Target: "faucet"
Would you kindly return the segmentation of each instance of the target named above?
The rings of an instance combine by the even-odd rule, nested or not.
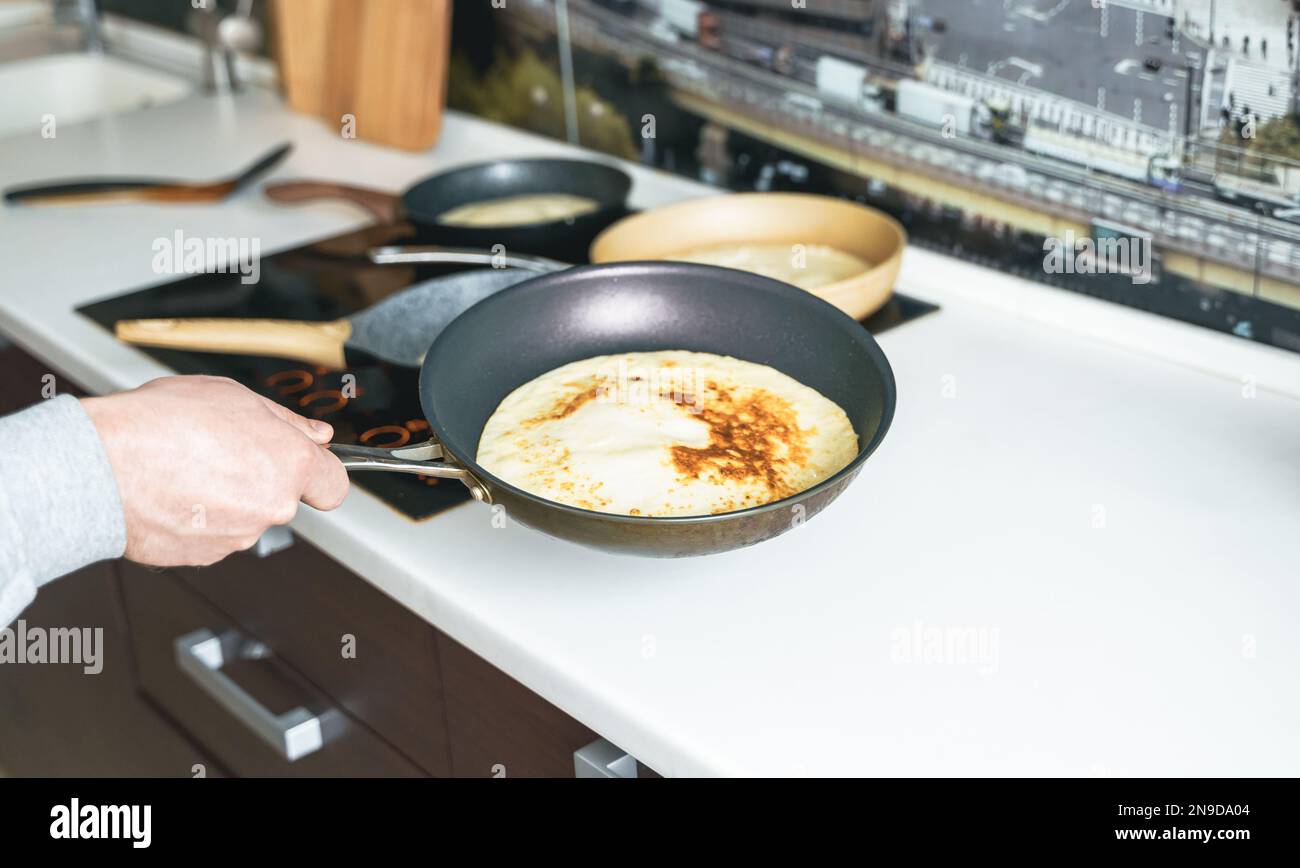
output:
[[[55,23],[75,23],[81,26],[81,48],[89,52],[103,52],[105,48],[101,30],[99,14],[95,0],[53,0]]]
[[[235,53],[239,51],[251,51],[260,46],[262,38],[261,26],[252,17],[253,0],[239,0],[235,13],[224,14],[218,9],[217,0],[196,0],[188,22],[189,29],[203,41],[205,48],[203,76],[205,89],[213,93],[229,93],[240,89],[235,67]]]

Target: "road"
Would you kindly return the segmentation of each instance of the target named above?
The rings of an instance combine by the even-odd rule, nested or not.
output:
[[[1068,214],[1085,222],[1096,216],[1152,231],[1159,247],[1217,261],[1248,272],[1256,270],[1292,282],[1300,282],[1300,226],[1257,216],[1213,199],[1168,195],[1150,187],[973,138],[944,139],[937,130],[885,113],[871,113],[827,103],[817,112],[796,106],[787,96],[795,92],[819,102],[816,90],[807,84],[707,50],[688,40],[666,41],[650,35],[644,22],[582,0],[569,0],[571,36],[576,44],[607,55],[622,56],[630,62],[653,55],[673,86],[727,107],[768,117],[777,126],[805,130],[851,153],[866,148],[897,163],[959,180],[968,186],[1036,207],[1046,214]],[[554,19],[548,14],[536,19],[543,27],[554,27]]]
[[[1092,0],[915,0],[915,14],[944,20],[946,27],[942,34],[923,30],[923,40],[942,61],[1092,106],[1168,132],[1172,122],[1177,134],[1181,134],[1189,63],[1204,67],[1205,51],[1199,44],[1176,33],[1173,41],[1166,37],[1166,17],[1107,2],[1095,7]],[[1148,57],[1161,61],[1160,72],[1152,72],[1143,66]]]

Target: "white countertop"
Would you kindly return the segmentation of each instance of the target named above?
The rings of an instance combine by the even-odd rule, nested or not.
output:
[[[899,383],[894,428],[856,481],[832,507],[797,531],[750,549],[682,562],[623,558],[591,552],[518,527],[492,528],[489,509],[470,503],[423,523],[409,522],[360,489],[333,514],[301,509],[294,530],[506,672],[663,774],[966,775],[1300,775],[1300,420],[1300,356],[999,275],[923,251],[909,251],[899,288],[943,305],[943,310],[881,336]],[[256,236],[265,253],[356,228],[365,216],[342,203],[280,208],[250,191],[220,205],[0,209],[0,331],[94,391],[128,388],[166,371],[73,311],[79,305],[153,283],[151,242],[159,236]],[[392,189],[457,162],[567,150],[561,145],[453,114],[435,151],[415,156],[339,138],[316,121],[287,113],[265,92],[232,99],[196,97],[164,107],[0,142],[0,187],[70,174],[208,175],[237,167],[284,138],[298,147],[274,177],[335,177]],[[633,203],[641,207],[705,192],[690,182],[636,168]],[[961,639],[974,639],[976,659],[965,659]]]

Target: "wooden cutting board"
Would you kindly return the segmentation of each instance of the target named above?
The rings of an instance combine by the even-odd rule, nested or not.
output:
[[[273,0],[277,53],[281,79],[290,108],[319,117],[343,134],[354,133],[356,137],[410,150],[425,150],[437,142],[446,93],[451,23],[451,0]]]

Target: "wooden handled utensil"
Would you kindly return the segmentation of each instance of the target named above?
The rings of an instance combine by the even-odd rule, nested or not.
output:
[[[348,368],[347,351],[357,349],[372,357],[400,365],[418,367],[431,341],[448,323],[479,300],[531,276],[533,272],[512,268],[485,268],[432,279],[394,294],[349,317],[325,322],[237,318],[180,318],[125,320],[115,323],[115,334],[120,340],[135,345],[195,351],[256,355],[289,359],[339,370]]]
[[[215,181],[197,183],[178,180],[138,178],[97,179],[91,178],[40,184],[9,189],[4,194],[5,201],[12,204],[37,205],[75,205],[114,202],[153,202],[186,203],[216,202],[226,198],[275,166],[292,150],[292,143],[283,143],[235,176]]]

